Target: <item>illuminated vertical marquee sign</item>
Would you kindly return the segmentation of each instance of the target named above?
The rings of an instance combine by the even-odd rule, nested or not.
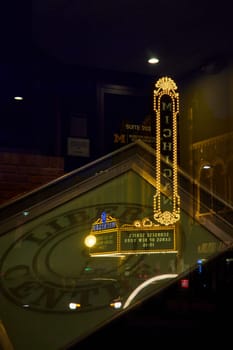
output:
[[[177,86],[173,80],[167,77],[163,77],[157,81],[155,90],[154,91],[154,107],[156,122],[156,193],[154,196],[154,219],[162,225],[172,225],[180,219],[180,198],[178,194],[177,163],[177,156],[178,152],[177,145],[177,122],[179,110],[179,94],[174,90],[177,90]],[[164,185],[164,191],[166,192],[168,200],[162,200],[161,193],[161,186]]]

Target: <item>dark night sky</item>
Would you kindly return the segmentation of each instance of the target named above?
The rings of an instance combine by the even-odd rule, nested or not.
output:
[[[119,74],[124,73],[144,75],[148,77],[154,77],[154,82],[159,75],[170,75],[175,79],[194,71],[203,72],[203,67],[208,67],[223,60],[232,60],[233,54],[232,25],[232,1],[223,0],[219,3],[211,3],[206,0],[198,0],[191,3],[185,0],[170,2],[147,0],[140,1],[122,0],[115,2],[107,0],[71,1],[33,0],[30,7],[25,3],[16,3],[7,2],[1,25],[2,38],[1,43],[0,70],[0,99],[1,137],[5,139],[11,124],[10,118],[15,121],[15,126],[10,133],[15,141],[21,131],[18,143],[23,145],[27,139],[24,135],[29,135],[29,130],[34,130],[36,118],[42,121],[50,118],[50,112],[51,108],[48,96],[48,91],[44,90],[43,81],[47,80],[47,87],[59,89],[64,89],[63,78],[67,83],[70,78],[81,81],[85,74],[80,74],[82,70],[99,68]],[[145,60],[152,52],[162,58],[158,66],[149,66]],[[11,98],[16,94],[21,94],[26,97],[22,104],[16,104]],[[37,136],[36,132],[30,134],[31,139],[37,143]],[[75,78],[72,67],[78,67],[79,73]],[[40,93],[43,98],[40,103]]]

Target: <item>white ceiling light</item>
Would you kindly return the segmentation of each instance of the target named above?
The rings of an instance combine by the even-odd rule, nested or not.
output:
[[[159,61],[159,59],[155,57],[153,57],[149,59],[148,62],[148,63],[153,64],[157,64]]]
[[[204,169],[210,169],[211,167],[211,165],[207,163],[208,164],[205,164],[201,167]]]

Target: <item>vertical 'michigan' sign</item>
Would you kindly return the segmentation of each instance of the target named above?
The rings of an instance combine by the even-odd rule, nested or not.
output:
[[[177,253],[176,242],[176,228],[174,224],[180,219],[180,198],[178,194],[178,176],[177,121],[179,110],[179,95],[175,91],[177,87],[173,80],[167,77],[163,77],[157,81],[154,93],[154,108],[156,120],[156,193],[153,198],[154,202],[154,220],[160,224],[155,223],[148,217],[142,219],[135,219],[133,224],[128,224],[118,225],[118,220],[105,212],[94,222],[90,233],[85,239],[85,243],[89,248],[89,252],[91,256],[116,256],[130,254],[173,253]],[[161,189],[163,194],[161,196]]]
[[[180,198],[178,194],[178,186],[177,173],[178,167],[177,156],[178,152],[177,145],[177,121],[179,110],[179,94],[174,91],[178,89],[172,78],[164,77],[157,81],[155,90],[154,91],[154,108],[156,120],[156,193],[154,196],[154,219],[161,224],[168,225],[173,224],[180,219]],[[161,186],[163,186],[164,191],[166,194],[166,198],[162,200],[161,193]]]

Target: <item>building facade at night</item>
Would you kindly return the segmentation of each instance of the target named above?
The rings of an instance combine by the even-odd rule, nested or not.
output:
[[[76,71],[73,75],[67,70],[65,75],[56,76],[56,69],[34,81],[33,88],[23,101],[14,101],[9,104],[3,104],[2,111],[6,117],[3,121],[0,135],[2,164],[0,184],[4,190],[7,184],[19,184],[18,191],[12,192],[2,201],[0,214],[1,226],[1,289],[3,296],[1,300],[2,323],[15,350],[28,349],[28,340],[35,350],[69,349],[69,345],[83,337],[141,300],[140,292],[146,293],[148,287],[153,287],[154,293],[175,279],[193,270],[201,274],[205,262],[232,245],[232,210],[233,186],[232,173],[233,121],[232,114],[233,66],[227,66],[222,70],[204,74],[182,82],[174,81],[172,77],[153,78],[125,76],[111,77],[97,73]],[[97,243],[93,248],[85,244],[87,237],[94,238]],[[164,87],[169,82],[165,96],[161,93],[160,78]],[[6,339],[4,334],[0,339],[3,344]],[[23,187],[24,181],[29,186]]]

